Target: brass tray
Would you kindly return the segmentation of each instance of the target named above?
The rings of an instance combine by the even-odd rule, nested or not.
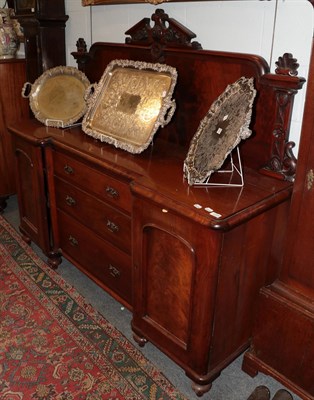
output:
[[[163,64],[157,64],[128,60],[113,60],[107,67],[99,83],[94,86],[94,92],[88,100],[89,106],[82,123],[82,128],[85,133],[101,141],[108,143],[132,153],[139,153],[146,149],[151,142],[154,135],[158,128],[166,125],[172,117],[175,110],[175,101],[171,99],[177,78],[177,73],[174,68]]]
[[[26,81],[22,93],[23,97],[29,98],[31,110],[33,111],[35,118],[47,126],[64,127],[68,126],[76,122],[83,116],[87,109],[87,104],[85,100],[85,94],[90,84],[86,75],[74,67],[59,66],[46,71],[32,84]]]
[[[200,184],[207,183],[212,173],[220,169],[227,157],[232,151],[243,139],[247,139],[252,133],[249,127],[251,119],[253,102],[256,94],[252,78],[242,77],[234,83],[228,85],[224,92],[214,101],[207,113],[200,123],[198,128],[191,141],[187,155],[184,161],[183,171],[189,185]]]

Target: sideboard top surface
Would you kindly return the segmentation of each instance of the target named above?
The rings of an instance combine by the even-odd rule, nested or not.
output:
[[[182,214],[212,228],[227,229],[242,222],[283,201],[290,197],[292,189],[291,183],[266,176],[251,168],[244,168],[244,187],[199,187],[189,186],[183,176],[183,162],[186,154],[184,149],[178,145],[161,141],[156,141],[143,153],[134,155],[123,150],[117,149],[113,146],[94,139],[83,133],[80,127],[61,129],[44,126],[36,120],[31,120],[21,121],[10,127],[11,132],[36,145],[40,146],[45,143],[75,157],[88,166],[96,168],[126,181],[130,183],[132,191],[139,196],[144,195],[157,203],[169,204],[173,209]],[[205,210],[209,208],[221,215],[218,219]]]

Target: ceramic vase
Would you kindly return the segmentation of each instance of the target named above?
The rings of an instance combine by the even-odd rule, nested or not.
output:
[[[8,8],[0,9],[0,59],[5,59],[14,58],[19,47],[19,40],[13,23],[10,17],[12,10]]]

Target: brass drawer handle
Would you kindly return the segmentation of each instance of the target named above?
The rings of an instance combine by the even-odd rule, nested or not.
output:
[[[68,239],[72,246],[78,246],[78,241],[75,237],[74,238],[71,234]]]
[[[66,203],[70,206],[72,206],[76,205],[76,200],[70,196],[68,194],[66,197],[66,201],[65,199]]]
[[[65,173],[70,175],[73,174],[74,171],[72,167],[68,165],[65,165],[64,168]]]
[[[108,267],[111,277],[112,275],[115,279],[116,278],[120,277],[120,271],[115,267],[111,264],[109,264]]]
[[[119,226],[112,221],[108,220],[107,219],[107,223],[106,225],[108,230],[113,233],[117,233],[119,230]]]
[[[117,199],[119,196],[119,192],[115,189],[113,187],[107,186],[105,190],[106,194],[110,197]]]

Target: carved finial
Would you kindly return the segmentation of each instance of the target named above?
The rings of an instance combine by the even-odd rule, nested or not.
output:
[[[285,53],[283,56],[279,57],[277,62],[276,63],[277,67],[275,71],[277,74],[284,75],[296,76],[298,75],[298,71],[297,70],[299,66],[298,62],[297,64],[297,59],[293,58],[293,55],[289,53]]]
[[[191,40],[197,36],[194,33],[174,19],[169,17],[162,9],[157,9],[151,18],[155,25],[151,26],[149,18],[145,18],[128,30],[125,34],[131,36],[125,39],[127,44],[152,45],[152,54],[154,58],[157,54],[159,60],[162,59],[162,53],[164,48],[169,47],[186,47],[196,49],[202,49],[201,45],[195,41]],[[158,2],[161,0],[146,0],[150,2]]]
[[[79,38],[76,43],[76,46],[78,53],[85,53],[87,52],[87,48],[85,40],[83,38]]]

